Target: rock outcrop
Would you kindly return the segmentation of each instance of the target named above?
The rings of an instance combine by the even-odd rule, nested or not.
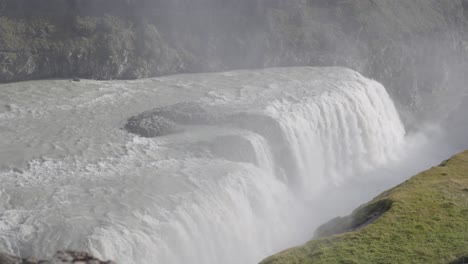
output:
[[[183,131],[182,125],[195,125],[212,124],[216,122],[216,117],[208,112],[199,104],[192,102],[186,102],[153,109],[129,118],[124,128],[129,132],[148,138],[166,135],[181,132]]]
[[[87,253],[82,252],[64,251],[60,251],[50,260],[38,260],[34,258],[30,258],[24,259],[0,253],[0,264],[66,264],[70,263],[81,264],[116,264],[112,261],[102,261],[91,256]]]

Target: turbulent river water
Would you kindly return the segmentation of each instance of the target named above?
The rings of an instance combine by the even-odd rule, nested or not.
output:
[[[407,133],[391,99],[382,85],[345,68],[279,68],[265,70],[171,76],[133,81],[90,81],[72,82],[60,80],[25,82],[0,86],[0,250],[18,255],[46,257],[61,249],[86,250],[103,259],[112,259],[122,263],[200,264],[231,263],[255,263],[272,253],[304,242],[311,238],[315,227],[331,217],[345,213],[380,192],[443,157],[448,151],[438,151],[438,155],[429,154],[428,137],[425,133]],[[186,119],[178,133],[152,138],[145,138],[129,133],[123,129],[128,118],[155,107],[163,107]],[[409,162],[411,155],[421,155],[428,158]],[[204,112],[181,111],[195,105]]]

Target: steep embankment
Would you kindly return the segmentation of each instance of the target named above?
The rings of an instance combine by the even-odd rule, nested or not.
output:
[[[50,0],[5,0],[0,2],[0,82],[5,82],[32,79],[76,76],[85,78],[108,79],[127,79],[183,72],[196,72],[217,71],[238,68],[251,68],[281,66],[346,66],[380,81],[407,111],[419,111],[430,116],[447,105],[427,103],[434,97],[440,102],[456,93],[449,93],[460,86],[467,57],[467,0],[352,0],[348,1],[298,0],[243,0],[239,1],[203,0],[158,1],[154,0],[79,0],[64,1]]]
[[[58,251],[51,260],[38,260],[34,258],[30,258],[24,259],[17,257],[7,255],[0,253],[0,264],[69,264],[73,263],[86,264],[116,264],[112,261],[101,261],[91,256],[87,253],[83,252],[63,251]]]
[[[407,181],[392,189],[381,194],[369,203],[358,208],[349,217],[337,218],[319,228],[316,233],[317,238],[300,247],[287,250],[265,260],[261,264],[322,263],[465,263],[468,259],[468,194],[468,151],[453,157],[439,165],[419,174]]]

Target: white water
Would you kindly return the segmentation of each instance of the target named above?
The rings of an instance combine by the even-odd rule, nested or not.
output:
[[[408,139],[393,103],[383,87],[353,71],[341,68],[289,68],[209,74],[183,75],[127,82],[123,81],[95,82],[42,81],[0,85],[0,250],[22,255],[46,257],[61,249],[85,250],[105,259],[112,259],[122,263],[201,263],[256,263],[269,254],[306,241],[311,237],[315,227],[328,217],[356,206],[361,200],[337,205],[335,210],[322,208],[335,206],[321,199],[342,187],[398,160]],[[214,125],[185,125],[186,132],[152,139],[140,138],[121,129],[129,117],[154,107],[171,105],[180,102],[194,102],[204,107],[210,114],[224,120]],[[377,188],[360,197],[365,201],[375,194]],[[383,181],[374,175],[373,181],[376,186]]]

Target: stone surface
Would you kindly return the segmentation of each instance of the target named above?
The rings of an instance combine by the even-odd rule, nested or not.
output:
[[[130,118],[125,126],[125,130],[132,133],[148,138],[166,135],[176,133],[182,131],[175,123],[161,116],[160,116],[147,112]]]
[[[343,66],[351,68],[383,83],[396,100],[401,110],[430,118],[446,111],[448,104],[441,103],[457,95],[463,87],[468,55],[467,25],[468,0],[330,0],[243,0],[239,1],[209,0],[154,1],[144,0],[72,0],[68,1],[4,0],[0,4],[0,82],[47,78],[129,79],[185,72],[221,71],[231,69],[282,66]],[[407,125],[412,124],[410,115],[405,115]]]
[[[103,261],[99,260],[84,252],[64,251],[58,251],[52,259],[48,260],[39,260],[32,258],[23,259],[16,257],[0,253],[0,264],[65,264],[69,263],[82,264],[116,264],[112,261]]]
[[[204,107],[199,104],[191,102],[186,102],[153,109],[129,118],[124,128],[129,132],[145,137],[154,137],[181,132],[185,130],[180,126],[185,125],[196,125],[213,124],[219,121],[219,117],[214,116],[214,114],[208,112]]]

